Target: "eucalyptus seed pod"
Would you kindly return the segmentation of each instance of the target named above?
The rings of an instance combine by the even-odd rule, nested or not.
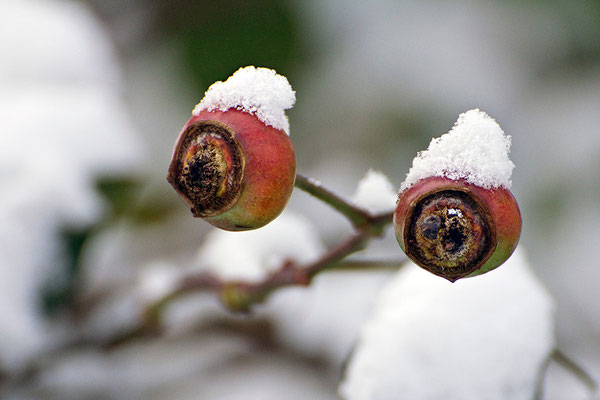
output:
[[[443,177],[434,176],[419,181],[399,194],[393,220],[396,238],[407,256],[417,264],[432,273],[445,278],[453,282],[464,277],[478,275],[489,271],[503,264],[516,248],[521,230],[521,215],[516,201],[510,191],[502,187],[486,189],[462,180],[453,180]]]
[[[195,115],[186,123],[177,140],[168,173],[167,179],[190,208],[194,217],[202,218],[218,228],[234,231],[255,229],[264,226],[278,216],[284,209],[292,193],[296,170],[295,153],[288,135],[283,131],[266,124],[250,113],[232,108],[225,111],[213,111],[203,110]]]

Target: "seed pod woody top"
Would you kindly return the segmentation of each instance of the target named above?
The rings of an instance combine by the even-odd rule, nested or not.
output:
[[[433,139],[427,150],[418,154],[401,188],[394,216],[394,228],[398,242],[409,258],[425,269],[450,281],[487,272],[501,265],[512,253],[517,245],[521,229],[521,215],[516,201],[509,190],[511,183],[510,178],[514,165],[508,158],[510,139],[493,119],[477,108],[460,115],[452,130],[439,138]]]
[[[191,209],[194,216],[199,217],[220,228],[228,230],[247,230],[261,227],[275,218],[282,212],[292,193],[296,172],[295,154],[289,138],[289,123],[284,111],[295,103],[295,94],[286,78],[269,69],[249,66],[240,69],[224,82],[217,82],[210,87],[179,135],[169,169],[167,179]]]

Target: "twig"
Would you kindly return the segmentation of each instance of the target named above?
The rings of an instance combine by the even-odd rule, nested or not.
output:
[[[145,319],[148,326],[159,326],[162,312],[166,305],[182,295],[201,290],[211,290],[218,293],[224,305],[233,311],[242,312],[248,312],[254,304],[261,302],[273,291],[286,286],[296,285],[305,286],[309,284],[316,275],[325,270],[336,268],[344,258],[363,249],[371,238],[381,236],[385,227],[392,222],[392,213],[372,214],[335,194],[316,181],[297,174],[296,186],[329,205],[349,219],[353,226],[354,230],[347,238],[321,256],[317,261],[303,265],[298,265],[291,261],[284,264],[282,268],[268,276],[264,281],[257,283],[250,283],[238,281],[222,281],[214,276],[203,273],[184,277],[174,290],[148,307],[146,311]],[[374,267],[365,261],[362,266],[366,268]]]
[[[328,267],[328,272],[337,271],[354,271],[377,270],[384,270],[397,271],[400,267],[406,260],[400,259],[396,260],[345,260],[337,263]]]
[[[261,302],[273,291],[286,286],[307,286],[317,274],[327,269],[338,265],[341,260],[351,254],[363,249],[369,237],[368,233],[356,232],[328,251],[316,261],[303,265],[299,265],[292,262],[285,263],[282,268],[269,275],[264,281],[257,283],[251,283],[236,281],[222,281],[215,277],[204,273],[186,276],[172,292],[152,304],[146,311],[146,324],[151,325],[159,324],[161,314],[165,306],[173,300],[185,294],[201,290],[211,290],[217,292],[225,306],[235,312],[248,312],[253,304]],[[362,264],[368,267],[368,262]]]
[[[581,366],[575,361],[558,349],[555,349],[551,356],[552,360],[556,362],[560,365],[565,369],[573,374],[580,382],[584,384],[589,391],[593,394],[596,394],[598,391],[598,384],[592,375],[590,374]]]
[[[108,340],[103,345],[107,348],[137,338],[160,334],[163,311],[171,302],[187,294],[202,291],[214,292],[226,307],[235,312],[248,312],[254,304],[260,303],[275,290],[288,286],[308,286],[315,276],[326,270],[353,269],[369,269],[397,267],[400,262],[371,262],[367,261],[353,262],[344,261],[346,257],[363,249],[372,238],[381,236],[386,226],[392,223],[392,212],[373,214],[353,204],[330,191],[314,180],[298,175],[296,181],[296,186],[329,205],[349,219],[353,227],[353,231],[346,238],[323,254],[319,259],[307,264],[298,264],[290,260],[260,283],[251,283],[239,281],[225,281],[213,275],[204,272],[184,276],[170,292],[146,306],[141,324]],[[77,307],[89,311],[100,300],[96,298],[92,301],[79,301],[79,305],[87,303],[87,307]]]
[[[369,212],[355,205],[322,186],[320,182],[314,179],[305,177],[297,173],[295,186],[311,195],[329,205],[348,219],[356,230],[371,231],[373,236],[380,236],[385,226],[392,222],[393,213],[392,212],[373,215]]]
[[[536,385],[534,396],[534,400],[543,400],[544,396],[544,389],[545,379],[552,361],[555,362],[561,366],[567,371],[573,374],[588,390],[592,396],[598,393],[598,384],[592,375],[589,373],[575,361],[560,350],[561,349],[555,348],[546,360],[540,369]]]

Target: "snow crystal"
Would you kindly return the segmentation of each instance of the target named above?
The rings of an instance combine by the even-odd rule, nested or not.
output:
[[[532,398],[541,368],[554,347],[552,299],[531,272],[522,251],[517,251],[500,269],[475,279],[463,280],[451,285],[409,263],[398,274],[383,291],[371,319],[364,327],[340,390],[345,400],[373,400],[396,399],[399,393],[406,399],[487,400],[523,400]]]
[[[366,209],[372,213],[387,212],[393,210],[397,199],[397,195],[393,186],[385,174],[374,170],[371,168],[359,182],[356,191],[350,200],[355,204]]]
[[[432,139],[427,150],[421,152],[414,158],[412,167],[399,190],[404,191],[421,179],[433,176],[444,176],[454,180],[463,179],[473,184],[486,188],[495,188],[500,187],[511,188],[511,176],[514,165],[509,158],[511,138],[505,134],[495,120],[479,109],[472,109],[460,115],[453,128],[447,133],[438,138]]]
[[[292,261],[303,263],[312,261],[319,257],[323,250],[323,246],[319,239],[312,225],[304,217],[286,212],[274,221],[259,230],[243,232],[230,232],[216,229],[209,233],[199,252],[200,269],[211,273],[225,280],[239,280],[247,282],[259,282],[266,278],[269,274],[281,268],[286,261]]]
[[[318,179],[310,177],[308,179],[309,183],[315,186],[320,187],[322,186],[322,182]]]
[[[284,110],[291,108],[295,102],[295,94],[286,77],[278,74],[272,69],[248,66],[238,70],[224,82],[219,81],[209,87],[200,103],[193,109],[193,115],[197,115],[203,110],[211,111],[216,110],[224,111],[233,108],[253,114],[266,124],[282,130],[289,135],[289,122]]]

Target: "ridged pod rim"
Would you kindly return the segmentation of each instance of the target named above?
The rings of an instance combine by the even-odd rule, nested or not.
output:
[[[243,149],[236,137],[236,132],[228,125],[220,121],[210,120],[200,120],[187,125],[181,133],[175,146],[172,159],[167,176],[167,180],[191,208],[192,214],[196,217],[203,218],[216,216],[232,208],[236,203],[241,195],[245,166],[245,159]]]

